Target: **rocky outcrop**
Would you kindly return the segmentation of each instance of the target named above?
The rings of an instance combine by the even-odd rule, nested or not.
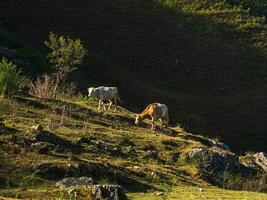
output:
[[[200,161],[199,164],[201,168],[205,170],[210,172],[215,175],[224,172],[235,173],[239,171],[240,165],[238,156],[231,152],[218,148],[212,148],[210,149],[205,147],[201,147],[199,148],[195,148],[191,150],[189,154],[189,158],[194,159]]]
[[[229,146],[221,142],[207,138],[201,136],[195,135],[189,133],[184,136],[184,139],[188,140],[192,140],[197,141],[203,144],[208,147],[214,147],[225,150],[230,150]]]
[[[198,148],[195,148],[191,150],[189,154],[189,158],[195,162],[196,162],[197,166],[199,169],[199,173],[200,177],[207,181],[212,183],[218,185],[222,186],[226,180],[225,175],[229,174],[230,176],[235,175],[246,177],[252,175],[255,171],[245,166],[239,162],[239,157],[235,154],[229,151],[218,148],[213,148],[202,147]]]
[[[254,154],[256,164],[258,164],[267,174],[267,154],[266,154],[262,152]]]
[[[247,167],[248,167],[255,170],[259,172],[262,172],[267,173],[267,154],[263,152],[253,154],[249,153],[247,155],[243,156],[240,157],[240,159],[241,163]]]
[[[102,199],[111,200],[122,200],[126,199],[126,196],[122,187],[118,185],[94,185],[92,189],[92,193],[95,200],[104,200]]]
[[[89,186],[94,184],[94,181],[92,177],[82,177],[78,178],[74,177],[67,177],[69,178],[65,178],[57,182],[56,183],[56,187],[60,188],[61,189],[62,189],[74,186]]]

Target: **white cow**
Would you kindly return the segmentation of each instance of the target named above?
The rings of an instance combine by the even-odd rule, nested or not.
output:
[[[106,109],[106,108],[104,104],[104,101],[109,101],[109,106],[108,108],[109,110],[114,102],[115,107],[114,112],[116,111],[116,106],[119,100],[119,102],[121,102],[120,98],[118,94],[118,90],[117,87],[109,87],[101,86],[96,88],[92,87],[88,88],[88,92],[89,92],[88,96],[96,98],[99,102],[98,110],[99,109],[101,108],[101,104],[103,107],[105,111]]]

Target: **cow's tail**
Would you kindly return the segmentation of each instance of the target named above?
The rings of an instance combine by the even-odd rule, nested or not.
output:
[[[123,103],[122,102],[118,94],[117,93],[116,97],[119,102],[119,103]]]

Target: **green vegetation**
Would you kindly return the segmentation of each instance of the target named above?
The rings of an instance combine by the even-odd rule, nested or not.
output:
[[[172,188],[172,189],[168,195],[158,196],[157,197],[156,193],[139,193],[129,194],[130,198],[130,199],[137,200],[173,200],[177,199],[194,200],[244,200],[249,199],[262,200],[266,198],[266,194],[259,194],[251,192],[226,190],[215,188],[204,188],[202,193],[199,188],[195,187],[178,187],[180,186]]]
[[[120,107],[118,113],[97,111],[97,103],[86,98],[77,97],[74,101],[64,99],[39,101],[37,98],[19,97],[11,101],[0,99],[0,111],[5,127],[13,131],[2,134],[0,139],[1,145],[0,150],[1,162],[0,177],[3,183],[1,187],[6,189],[0,190],[0,196],[21,198],[40,199],[45,194],[47,198],[54,199],[58,198],[67,199],[74,194],[68,194],[66,189],[61,191],[54,189],[55,180],[51,179],[49,172],[40,178],[36,170],[41,164],[50,163],[62,170],[71,170],[67,172],[72,174],[73,166],[89,166],[90,174],[98,183],[113,183],[122,184],[126,188],[129,199],[175,199],[179,196],[185,199],[245,199],[253,196],[257,199],[266,199],[266,194],[225,190],[213,187],[199,178],[195,164],[187,161],[188,152],[193,148],[203,146],[202,143],[184,138],[188,134],[178,127],[174,128],[175,136],[171,136],[168,132],[152,131],[147,123],[139,127],[133,124],[135,114]],[[54,133],[65,141],[81,145],[82,150],[69,149],[65,146],[67,152],[57,154],[52,152],[47,154],[39,153],[22,144],[35,135],[30,130],[31,126],[39,123],[43,125],[45,130]],[[158,156],[149,158],[143,157],[145,149],[157,148]],[[79,188],[79,198],[83,198],[87,191]],[[82,138],[88,138],[88,142],[78,143]],[[72,158],[68,157],[70,152],[74,152]],[[83,176],[78,172],[77,176]],[[201,192],[200,188],[205,188]],[[83,199],[88,199],[88,195]],[[127,184],[123,184],[125,180]]]
[[[45,45],[52,51],[47,56],[55,71],[54,76],[55,74],[55,86],[53,90],[54,94],[53,98],[56,98],[58,92],[58,88],[61,83],[64,82],[72,71],[76,70],[78,65],[81,65],[83,58],[86,54],[86,50],[79,39],[75,40],[73,40],[69,37],[65,38],[64,36],[58,36],[55,34],[51,32],[49,36],[49,41],[45,41]]]
[[[0,96],[17,96],[12,99],[0,98],[0,196],[7,198],[38,199],[89,199],[90,194],[86,188],[77,188],[73,191],[54,189],[55,181],[67,176],[92,176],[97,183],[118,184],[126,188],[128,198],[135,200],[180,199],[215,199],[238,200],[249,199],[262,200],[267,198],[266,194],[259,192],[266,191],[266,176],[258,175],[248,178],[227,173],[222,174],[224,181],[222,187],[240,190],[249,190],[254,192],[227,190],[215,187],[200,177],[197,161],[189,160],[188,154],[192,149],[206,146],[198,140],[188,139],[189,131],[205,133],[221,138],[236,151],[243,152],[248,149],[266,149],[266,114],[262,112],[266,103],[267,51],[266,1],[260,0],[251,1],[247,0],[159,0],[143,1],[99,0],[91,2],[53,2],[53,8],[48,2],[37,4],[29,0],[19,7],[15,6],[2,16],[12,25],[19,29],[20,37],[0,26],[0,45],[13,54],[0,62]],[[97,103],[81,94],[74,96],[77,85],[73,83],[66,84],[67,78],[78,83],[78,87],[85,89],[89,84],[111,84],[118,87],[127,107],[137,110],[153,100],[165,103],[169,106],[173,123],[180,125],[169,130],[151,132],[147,123],[137,127],[134,122],[135,113],[121,107],[117,113],[97,110]],[[52,150],[40,151],[33,146],[35,134],[31,127],[37,124],[44,126],[44,131],[57,139],[56,147]],[[50,50],[48,58],[52,68],[48,67],[45,57],[45,50],[36,49],[20,38],[21,36],[31,38],[31,42],[41,46],[50,29],[78,38],[91,45],[89,49],[91,56],[82,63],[87,51],[79,39],[74,40],[69,37],[59,36],[51,32],[45,44]],[[29,85],[31,94],[38,98],[17,95],[26,82],[21,70],[16,69],[17,62],[19,67],[34,80]],[[42,173],[42,165],[51,166],[52,170]],[[37,26],[33,26],[32,15],[40,22]],[[21,20],[9,14],[12,12],[21,14]],[[72,20],[67,19],[65,8],[72,14]],[[252,154],[240,159],[248,162]],[[57,92],[60,85],[62,92]]]
[[[16,65],[9,61],[5,58],[3,57],[0,63],[0,96],[5,97],[11,97],[16,94],[24,87],[25,83],[25,78],[22,74],[20,70],[17,70]]]

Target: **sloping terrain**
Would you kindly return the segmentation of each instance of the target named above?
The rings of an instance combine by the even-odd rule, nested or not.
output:
[[[92,101],[79,98],[72,101],[65,101],[61,100],[55,101],[50,100],[44,101],[27,97],[18,97],[13,101],[1,99],[0,110],[2,122],[0,128],[1,133],[0,144],[0,182],[1,186],[0,195],[4,198],[33,199],[89,199],[88,192],[85,188],[78,191],[78,196],[74,197],[68,190],[60,190],[55,187],[56,181],[69,176],[91,176],[98,184],[119,184],[125,188],[130,199],[175,199],[179,198],[188,199],[251,199],[266,199],[266,194],[225,190],[214,187],[200,178],[195,165],[187,160],[188,153],[192,148],[206,146],[202,143],[189,138],[190,134],[177,127],[170,131],[151,131],[146,123],[141,126],[134,125],[134,114],[122,108],[118,112],[102,111],[96,110],[97,104]],[[54,145],[53,150],[36,148],[38,143],[32,143],[35,139],[42,140],[46,144]],[[36,134],[31,127],[40,123],[44,128],[41,132]],[[156,150],[157,154],[148,155],[152,151]]]
[[[81,90],[85,92],[88,85],[115,85],[119,87],[122,98],[127,107],[140,110],[148,103],[158,101],[168,105],[173,124],[181,123],[187,129],[195,133],[203,133],[220,138],[238,152],[244,152],[248,150],[266,150],[266,115],[267,111],[266,102],[266,26],[263,18],[250,16],[246,11],[226,4],[221,1],[193,1],[189,0],[169,1],[146,1],[94,0],[90,1],[86,0],[77,1],[69,0],[63,1],[41,0],[37,3],[32,0],[28,0],[19,5],[18,0],[1,1],[1,15],[11,29],[22,37],[43,49],[43,41],[46,40],[50,31],[80,39],[84,42],[89,51],[88,58],[83,66],[73,75],[72,80],[78,83]],[[39,68],[38,63],[34,67]]]

